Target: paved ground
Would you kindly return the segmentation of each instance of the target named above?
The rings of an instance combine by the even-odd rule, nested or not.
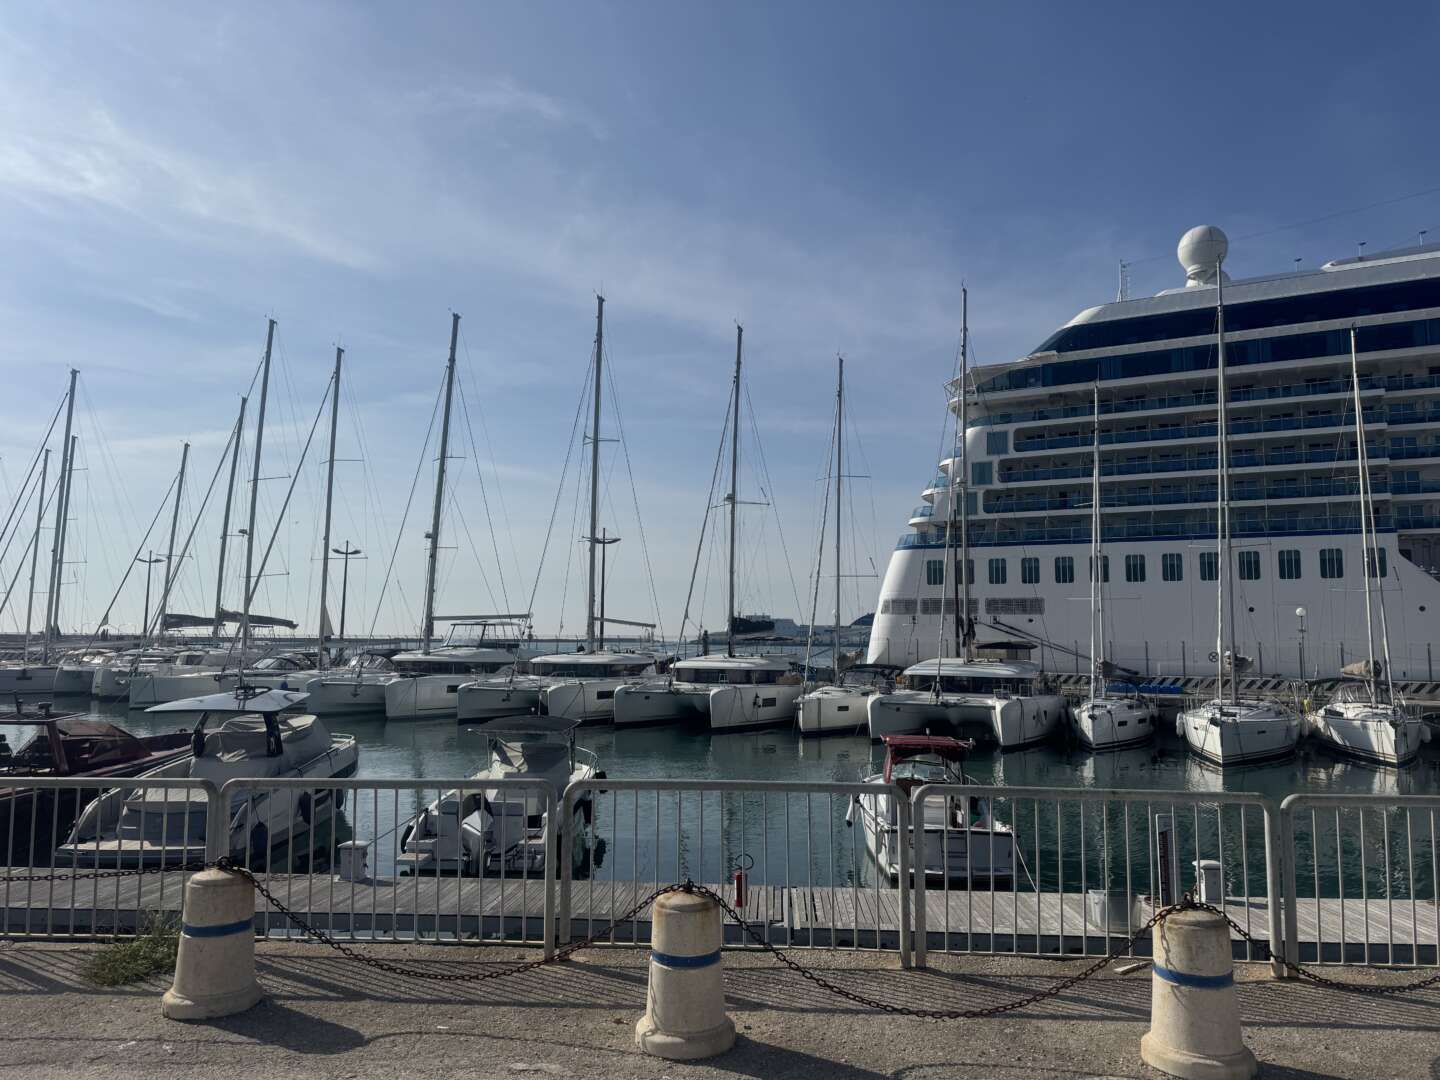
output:
[[[741,1037],[735,1051],[709,1062],[682,1066],[644,1057],[634,1049],[632,1029],[643,1007],[645,980],[643,953],[592,950],[561,966],[478,985],[425,982],[367,970],[321,947],[262,945],[258,967],[269,1000],[247,1014],[211,1024],[183,1024],[161,1018],[158,998],[168,980],[115,990],[97,990],[77,975],[92,947],[9,943],[0,949],[0,1074],[66,1079],[131,1076],[203,1078],[384,1077],[528,1078],[545,1076],[706,1080],[720,1077],[937,1080],[941,1078],[1159,1077],[1139,1063],[1138,1042],[1148,1023],[1149,970],[1125,976],[1110,973],[1022,1013],[981,1021],[930,1023],[861,1010],[782,970],[769,957],[727,955],[727,994]],[[1440,1080],[1440,989],[1386,999],[1339,993],[1301,983],[1270,983],[1262,969],[1241,969],[1238,990],[1249,1043],[1262,1061],[1265,1077],[1386,1077]],[[1058,981],[1075,969],[1069,962],[941,958],[945,971],[900,972],[891,956],[815,952],[802,958],[847,984],[886,1001],[958,1008],[1006,1000]],[[369,953],[439,971],[485,971],[535,954],[517,950],[374,947]]]

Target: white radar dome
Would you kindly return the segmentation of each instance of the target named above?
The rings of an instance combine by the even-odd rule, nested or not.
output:
[[[1216,284],[1217,271],[1228,252],[1228,238],[1219,227],[1208,225],[1201,225],[1188,230],[1181,238],[1177,247],[1177,257],[1187,276],[1187,287],[1212,286]]]

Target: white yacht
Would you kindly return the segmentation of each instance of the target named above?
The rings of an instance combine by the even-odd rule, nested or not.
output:
[[[239,658],[231,649],[223,648],[188,648],[175,651],[168,659],[154,664],[147,671],[136,666],[128,678],[126,689],[130,709],[145,709],[155,705],[233,688],[240,683]]]
[[[1105,587],[1108,582],[1108,566],[1103,550],[1101,521],[1102,491],[1100,465],[1100,438],[1099,431],[1100,399],[1098,385],[1094,395],[1095,423],[1092,450],[1092,498],[1090,576],[1091,619],[1089,645],[1090,679],[1089,696],[1071,709],[1073,726],[1081,743],[1094,751],[1113,751],[1141,745],[1153,739],[1156,710],[1136,693],[1118,694],[1112,691],[1108,678],[1115,672],[1104,656],[1107,628],[1105,616]]]
[[[870,699],[879,694],[893,692],[900,669],[889,665],[860,664],[844,670],[833,684],[820,686],[803,694],[797,701],[796,714],[797,727],[801,735],[862,734],[868,732],[868,707]]]
[[[133,788],[116,789],[91,801],[81,813],[66,842],[55,851],[56,865],[111,867],[177,866],[204,860],[207,799],[202,788],[179,790],[144,786],[145,779],[186,778],[208,780],[218,786],[234,778],[253,778],[263,786],[235,794],[226,812],[229,824],[229,854],[252,867],[267,866],[273,847],[310,835],[338,809],[336,790],[324,787],[324,781],[354,775],[358,765],[358,746],[352,735],[332,735],[315,715],[286,713],[275,707],[277,693],[286,709],[294,704],[288,693],[271,691],[260,695],[218,694],[196,722],[192,738],[193,756],[141,775]],[[263,789],[264,779],[306,776],[317,781],[316,788]]]
[[[995,742],[1003,753],[1023,749],[1051,738],[1066,720],[1069,705],[1038,665],[1028,661],[969,660],[943,657],[910,667],[901,675],[906,689],[873,696],[868,701],[868,727],[871,738],[949,730]]]
[[[1360,558],[1365,605],[1367,659],[1351,666],[1344,673],[1361,677],[1359,682],[1345,680],[1337,683],[1327,705],[1306,716],[1309,732],[1337,752],[1369,762],[1398,767],[1413,763],[1429,731],[1420,716],[1396,695],[1390,675],[1391,654],[1383,583],[1376,571],[1379,556],[1372,489],[1357,354],[1358,331],[1351,328],[1352,387],[1355,404],[1358,485],[1361,502]],[[1374,609],[1378,608],[1381,656],[1376,658]]]
[[[895,784],[908,799],[918,787],[930,784],[963,785],[974,783],[961,771],[966,752],[973,744],[942,736],[887,736],[884,770],[865,779],[876,786],[876,793],[855,796],[846,824],[859,817],[868,847],[880,870],[893,881],[900,877],[900,846],[908,843],[912,856],[912,875],[922,870],[928,880],[986,886],[1010,886],[1015,876],[1016,853],[1013,832],[1006,824],[995,822],[989,798],[960,795],[934,796],[923,803],[923,821],[911,826],[922,836],[918,845],[909,837],[901,837],[894,797],[885,790]]]
[[[310,679],[305,685],[309,710],[317,715],[369,713],[383,713],[385,708],[385,684],[397,676],[393,658],[395,650],[361,652],[350,658],[344,666]]]
[[[1440,243],[1341,258],[1317,267],[1225,282],[1232,512],[1241,652],[1256,659],[1257,675],[1298,677],[1334,671],[1366,655],[1357,542],[1360,533],[1349,371],[1349,328],[1358,326],[1360,378],[1383,584],[1387,594],[1405,597],[1390,610],[1395,680],[1429,679],[1426,643],[1436,641],[1440,586]],[[1078,655],[1089,632],[1083,594],[1090,540],[1086,450],[1092,441],[1093,385],[1100,382],[1104,538],[1115,573],[1113,664],[1152,676],[1199,676],[1214,671],[1214,613],[1194,599],[1215,583],[1216,417],[1214,268],[1193,260],[1193,237],[1186,237],[1183,262],[1189,285],[1150,296],[1127,296],[1083,310],[1024,358],[971,371],[965,444],[976,618]],[[960,649],[942,607],[945,524],[962,459],[953,452],[932,472],[884,575],[867,659],[905,665]],[[950,407],[960,410],[959,382],[950,386]],[[1295,617],[1297,606],[1309,611],[1308,626]]]
[[[403,827],[398,865],[412,873],[471,875],[544,875],[546,867],[546,816],[544,800],[532,792],[480,787],[475,789],[446,792]],[[491,760],[473,776],[478,782],[520,778],[548,781],[558,796],[570,783],[599,776],[594,752],[576,746],[574,732],[579,722],[552,716],[492,720],[481,726]],[[587,798],[577,801],[565,841],[577,866],[584,861],[592,802]]]
[[[1251,665],[1250,659],[1239,654],[1237,646],[1236,597],[1232,534],[1235,526],[1231,507],[1227,369],[1224,296],[1225,276],[1222,267],[1229,246],[1222,232],[1202,226],[1188,233],[1181,243],[1180,255],[1194,286],[1204,289],[1214,300],[1216,392],[1215,454],[1218,500],[1215,514],[1217,546],[1213,561],[1216,599],[1215,646],[1210,658],[1216,663],[1215,699],[1180,711],[1175,725],[1192,752],[1221,767],[1239,766],[1288,756],[1294,752],[1300,736],[1300,722],[1286,707],[1274,701],[1242,699],[1238,687],[1239,675]]]
[[[668,677],[623,686],[615,691],[614,722],[617,727],[664,723],[693,720],[707,725],[713,732],[753,729],[794,723],[797,698],[805,691],[802,679],[792,671],[790,662],[778,656],[700,656],[675,662]]]
[[[1404,767],[1414,763],[1422,747],[1431,737],[1428,727],[1416,712],[1402,701],[1392,700],[1386,690],[1375,688],[1371,679],[1337,679],[1326,703],[1305,716],[1309,733],[1338,754],[1381,766]]]
[[[174,658],[175,650],[168,647],[151,647],[131,649],[116,653],[99,663],[94,669],[90,691],[92,697],[101,701],[117,701],[128,700],[130,680],[138,673],[148,674],[160,666],[169,664]]]
[[[392,658],[394,677],[384,683],[385,716],[389,720],[433,719],[457,716],[459,688],[477,675],[491,675],[508,671],[528,653],[520,644],[518,629],[510,616],[458,622],[453,625],[443,644],[431,650],[398,653]]]
[[[556,654],[532,658],[528,663],[530,674],[546,680],[538,692],[538,709],[540,713],[587,722],[609,722],[613,720],[615,695],[620,688],[635,684],[644,677],[656,675],[656,658],[644,653],[599,651],[591,653]]]
[[[109,663],[116,654],[115,649],[101,648],[87,648],[71,652],[62,658],[56,670],[53,691],[57,696],[91,696],[96,673],[100,666]]]

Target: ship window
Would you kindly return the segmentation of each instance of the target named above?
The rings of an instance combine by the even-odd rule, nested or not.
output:
[[[993,463],[986,461],[976,461],[971,463],[971,483],[976,486],[989,486],[993,481]]]
[[[1283,549],[1278,552],[1278,574],[1281,579],[1292,580],[1301,578],[1301,557],[1299,549]]]
[[[1371,547],[1368,552],[1366,561],[1368,577],[1386,577],[1387,566],[1386,553],[1384,548]]]
[[[1005,584],[1007,580],[1006,560],[1002,558],[990,558],[988,562],[988,571],[989,583],[993,585]]]
[[[1074,559],[1070,556],[1060,556],[1055,558],[1054,564],[1055,570],[1055,580],[1057,584],[1073,583],[1075,579]]]
[[[1322,578],[1329,579],[1343,578],[1343,550],[1339,548],[1326,548],[1320,550],[1320,574]]]
[[[993,456],[1003,455],[1009,453],[1009,431],[992,431],[986,433],[986,445],[987,453]]]
[[[1101,572],[1100,577],[1103,582],[1109,582],[1110,578],[1110,561],[1108,555],[1101,555]],[[1089,559],[1089,570],[1090,580],[1095,580],[1094,558]]]
[[[974,559],[964,559],[965,565],[963,572],[960,565],[960,560],[956,559],[956,570],[957,582],[963,584],[975,584],[975,563]]]
[[[1021,583],[1026,584],[1038,584],[1040,578],[1039,559],[1035,557],[1026,557],[1021,559]]]
[[[926,560],[926,584],[931,586],[944,585],[944,570],[945,564],[943,560]]]
[[[1144,582],[1146,577],[1145,558],[1144,554],[1130,554],[1125,556],[1125,569],[1126,581],[1131,583]]]
[[[1199,563],[1200,581],[1213,581],[1217,579],[1218,556],[1216,552],[1200,552]]]
[[[1261,576],[1260,567],[1260,556],[1258,551],[1241,551],[1237,553],[1238,572],[1240,580],[1259,580]]]
[[[1179,553],[1162,553],[1162,580],[1167,581],[1183,581],[1183,555]]]

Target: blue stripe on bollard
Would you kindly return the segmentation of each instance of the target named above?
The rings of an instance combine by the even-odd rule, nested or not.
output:
[[[1216,989],[1233,985],[1233,972],[1217,975],[1199,975],[1173,971],[1153,963],[1154,974],[1163,980],[1178,986],[1201,989]]]
[[[253,928],[253,916],[241,921],[229,924],[206,926],[193,926],[186,923],[182,928],[183,934],[192,938],[213,937],[220,937],[252,932]]]
[[[707,954],[683,956],[662,953],[652,950],[651,955],[652,961],[665,967],[679,969],[690,969],[707,967],[720,962],[721,954],[720,950]]]

